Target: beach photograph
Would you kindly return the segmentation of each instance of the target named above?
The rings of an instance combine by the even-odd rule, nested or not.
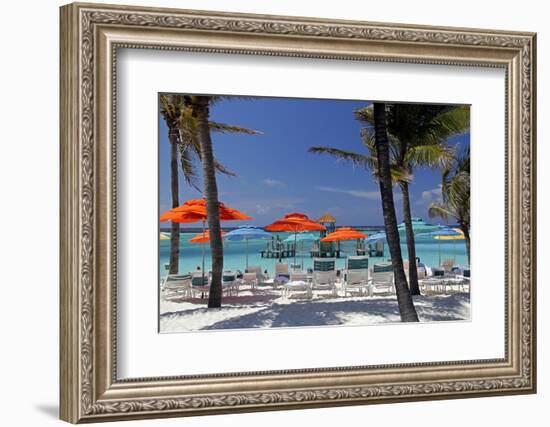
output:
[[[470,268],[470,109],[469,105],[385,102],[366,100],[311,99],[201,94],[160,93],[158,97],[158,203],[159,333],[292,327],[363,326],[405,322],[470,322],[471,273]]]

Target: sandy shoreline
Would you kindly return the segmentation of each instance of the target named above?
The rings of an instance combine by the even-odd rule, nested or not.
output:
[[[395,295],[380,294],[372,297],[362,296],[335,297],[327,293],[318,293],[310,300],[299,294],[294,294],[290,297],[273,290],[244,290],[237,296],[225,297],[221,309],[206,309],[206,299],[173,297],[161,298],[160,311],[160,333],[234,329],[319,326],[326,325],[368,325],[401,322]],[[470,293],[456,293],[414,297],[415,306],[421,322],[454,321],[470,321]]]

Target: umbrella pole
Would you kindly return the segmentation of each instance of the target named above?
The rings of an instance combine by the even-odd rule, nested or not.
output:
[[[203,242],[202,245],[202,279],[201,286],[204,286],[204,279],[205,275],[204,271],[205,267],[205,242]],[[202,223],[202,229],[203,237],[205,237],[205,220],[203,220]]]
[[[456,240],[453,240],[453,264],[457,263],[456,262]]]
[[[246,246],[246,269],[248,269],[248,238],[249,237],[245,236]]]
[[[441,266],[441,239],[438,239],[438,252],[439,262],[438,266]]]
[[[295,231],[294,248],[294,266],[296,263],[296,255],[297,239],[297,234]]]

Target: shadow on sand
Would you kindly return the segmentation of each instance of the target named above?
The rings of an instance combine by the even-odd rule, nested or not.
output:
[[[322,301],[317,300],[297,301],[291,304],[274,304],[260,311],[217,322],[204,328],[204,330],[221,329],[239,329],[243,328],[305,326],[339,325],[347,323],[346,314],[363,314],[378,318],[379,323],[395,322],[398,315],[397,300],[384,298],[379,300],[344,300],[340,301],[333,299]],[[469,304],[469,294],[456,294],[445,298],[429,299],[423,298],[417,306],[418,313],[423,321],[446,321],[463,319],[462,304]]]

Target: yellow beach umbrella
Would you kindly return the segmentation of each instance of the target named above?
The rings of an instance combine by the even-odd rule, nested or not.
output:
[[[452,229],[456,232],[460,234],[456,235],[448,235],[435,236],[435,239],[440,240],[452,241],[455,240],[463,240],[465,239],[464,234],[462,230],[458,228],[454,228]]]
[[[454,242],[458,240],[463,240],[465,239],[463,231],[459,228],[453,228],[452,230],[459,234],[453,235],[443,235],[435,236],[434,238],[441,241],[441,240],[446,241],[453,241],[453,263],[455,259],[454,253],[455,247],[455,246]]]

